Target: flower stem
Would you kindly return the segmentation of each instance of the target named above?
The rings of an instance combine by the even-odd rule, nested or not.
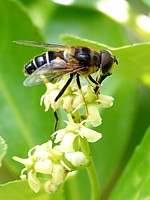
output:
[[[86,138],[81,138],[82,151],[85,155],[90,161],[90,163],[88,167],[87,168],[87,172],[89,176],[91,187],[91,200],[98,200],[100,195],[99,194],[99,185],[97,176],[93,161],[91,155],[89,145]]]

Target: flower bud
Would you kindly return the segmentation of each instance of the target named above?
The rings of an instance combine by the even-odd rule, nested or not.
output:
[[[99,102],[104,108],[108,108],[112,106],[113,104],[113,102],[114,98],[110,96],[100,94],[99,97],[100,98],[96,101]]]
[[[73,95],[68,95],[64,97],[63,98],[63,109],[67,111],[67,112],[71,112],[73,109],[72,103],[73,101]]]
[[[44,188],[47,193],[51,194],[57,191],[57,190],[59,186],[53,183],[53,179],[51,179],[45,182],[47,183],[44,184]]]
[[[52,162],[49,158],[49,160],[47,159],[48,160],[40,161],[36,162],[34,166],[35,173],[36,172],[37,172],[45,174],[51,174],[52,172],[53,163]]]
[[[56,185],[60,185],[64,180],[67,174],[67,173],[64,167],[60,164],[54,164],[53,166],[53,170],[52,177],[53,181]]]
[[[89,104],[87,105],[88,111],[88,119],[89,119],[91,124],[95,127],[99,126],[102,122],[102,118],[101,118],[99,113],[98,106],[97,104]]]
[[[80,167],[87,166],[87,165],[89,162],[85,155],[81,152],[77,151],[77,152],[70,153],[66,153],[65,155],[66,159],[70,161],[71,162],[73,166],[78,167]]]
[[[84,127],[86,126],[81,125],[79,132],[79,135],[80,133],[81,137],[85,137],[88,141],[89,142],[95,142],[102,138],[102,134],[95,131],[91,129]]]
[[[71,132],[69,133],[67,133],[62,140],[60,144],[61,150],[63,152],[73,152],[74,150],[73,145],[74,147],[73,142],[74,144],[74,139],[75,139],[77,135]]]

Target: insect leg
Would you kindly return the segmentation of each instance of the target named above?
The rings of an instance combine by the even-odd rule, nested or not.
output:
[[[86,103],[85,98],[83,94],[81,85],[79,75],[77,72],[77,77],[76,78],[77,84],[81,93],[83,100],[85,104],[87,114],[88,116],[88,109]]]
[[[56,97],[54,101],[54,102],[58,102],[57,101],[63,94],[71,82],[73,78],[73,74],[74,76],[73,72],[71,75],[70,73],[70,78],[68,79],[66,83],[63,87],[59,93]]]
[[[94,88],[94,92],[97,93],[98,93],[98,92],[100,88],[100,83],[99,83],[92,78],[93,77],[89,75],[88,77],[92,83],[93,82],[96,86]]]
[[[55,121],[54,128],[54,132],[55,132],[57,128],[58,122],[59,119],[57,114],[55,109],[54,113]]]
[[[89,80],[95,84],[96,85],[98,85],[98,82],[97,81],[93,79],[91,75],[88,75]]]
[[[66,83],[60,91],[58,95],[56,97],[54,101],[54,111],[55,121],[56,119],[54,127],[54,131],[56,131],[58,123],[59,118],[58,117],[57,113],[56,112],[55,104],[57,101],[63,94],[71,82],[73,78],[73,74],[74,76],[73,72],[71,75],[70,73],[70,78],[68,79]]]
[[[98,80],[98,84],[94,89],[95,93],[98,93],[100,86],[102,82],[106,77],[111,75],[111,73],[107,73],[109,74],[101,75]]]

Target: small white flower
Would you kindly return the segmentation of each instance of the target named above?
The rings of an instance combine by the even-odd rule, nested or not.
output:
[[[75,139],[77,135],[71,132],[69,132],[65,134],[62,141],[61,140],[60,147],[62,152],[74,152],[74,147],[73,149],[74,145],[73,144]]]
[[[52,173],[53,165],[52,161],[49,159],[47,159],[43,161],[37,161],[34,166],[34,170],[37,172],[45,174],[51,174]]]
[[[21,164],[25,165],[26,169],[30,169],[34,167],[33,166],[34,162],[33,162],[32,158],[28,157],[30,158],[25,159],[17,157],[18,156],[13,156],[13,159],[18,162],[23,163]]]
[[[74,96],[72,95],[68,95],[64,97],[63,98],[63,105],[62,105],[64,110],[68,111],[66,112],[71,112],[73,109],[72,103],[73,103]]]
[[[88,141],[89,142],[95,142],[102,138],[102,134],[86,127],[82,125],[81,126],[79,130],[77,130],[77,131],[81,137],[85,137]]]
[[[100,98],[96,101],[104,107],[104,108],[108,108],[112,106],[113,104],[114,98],[110,96],[100,94],[99,97]]]
[[[55,99],[59,93],[63,84],[64,84],[64,81],[61,81],[57,82],[55,84],[49,83],[46,84],[47,90],[45,94],[41,97],[41,101],[40,103],[42,106],[43,101],[45,106],[45,111],[49,111],[48,110],[50,106],[54,109],[57,109],[62,104],[62,100],[61,98],[57,100],[59,101],[55,102],[54,101]]]
[[[20,178],[23,180],[26,180],[27,176],[23,173],[27,171],[27,169],[25,167],[21,172]]]
[[[62,106],[65,111],[75,113],[76,111],[86,107],[86,113],[84,114],[84,118],[86,118],[90,122],[92,126],[97,127],[97,126],[101,125],[102,121],[99,111],[98,106],[99,104],[103,106],[105,108],[107,108],[113,105],[113,98],[109,96],[100,94],[95,94],[93,88],[90,84],[88,85],[83,86],[82,89],[83,96],[82,97],[81,93],[78,88],[76,83],[69,85],[63,95],[55,102],[54,101],[58,94],[65,84],[66,81],[64,79],[62,80],[57,82],[54,84],[50,83],[46,83],[47,89],[46,93],[42,96],[41,101],[41,105],[43,101],[45,105],[45,111],[47,111],[48,110],[50,106],[55,110],[61,106]]]
[[[41,186],[40,182],[37,178],[36,176],[36,172],[35,172],[32,170],[31,169],[28,173],[28,182],[30,187],[35,193],[39,192]]]
[[[68,116],[69,122],[68,120],[66,128],[62,129],[59,130],[55,132],[56,136],[55,142],[57,141],[61,141],[60,145],[62,149],[62,151],[69,152],[73,152],[74,150],[74,141],[77,136],[85,137],[89,142],[95,142],[101,138],[102,136],[101,134],[95,131],[85,127],[83,124],[83,122],[81,123],[74,123],[73,118],[72,120],[71,114],[68,114]],[[61,134],[61,138],[60,136]]]
[[[56,135],[57,134],[56,138],[54,142],[57,143],[61,141],[64,137],[66,133],[66,129],[61,129],[57,131],[53,134],[52,135],[53,138],[55,134]]]
[[[41,106],[44,102],[46,112],[51,106],[54,111],[61,106],[68,114],[68,119],[66,128],[57,131],[51,136],[56,136],[54,143],[57,144],[53,147],[52,141],[49,141],[41,145],[37,145],[29,150],[27,159],[18,158],[14,156],[13,159],[23,164],[25,167],[22,171],[20,176],[23,180],[27,178],[30,187],[33,191],[37,193],[40,189],[43,184],[45,191],[51,194],[57,191],[59,187],[64,181],[68,173],[88,166],[90,161],[89,158],[91,156],[86,156],[84,142],[96,142],[103,136],[99,133],[82,125],[86,122],[90,122],[94,127],[99,126],[102,122],[102,120],[98,109],[98,105],[102,105],[105,109],[113,105],[113,98],[108,96],[99,94],[95,94],[93,88],[90,84],[82,87],[82,94],[76,83],[69,85],[61,97],[55,103],[55,99],[67,81],[64,79],[60,80],[54,84],[50,83],[46,83],[47,90],[45,94],[41,97]],[[44,173],[44,179],[41,185],[41,179],[43,176]],[[80,114],[81,114],[82,112],[82,118]]]
[[[53,167],[53,171],[52,176],[53,182],[57,185],[61,185],[59,184],[63,183],[64,180],[67,174],[67,172],[65,168],[60,164],[54,164]]]
[[[28,177],[28,182],[30,187],[33,191],[37,193],[40,190],[41,186],[40,180],[38,177],[41,175],[39,174],[43,174],[47,175],[48,179],[50,176],[48,175],[51,175],[54,185],[57,189],[57,185],[61,184],[64,180],[65,176],[66,177],[68,170],[66,170],[64,166],[60,164],[61,159],[63,159],[63,154],[60,150],[62,149],[57,146],[53,148],[52,146],[52,142],[50,141],[48,141],[48,142],[41,145],[37,145],[33,148],[29,150],[28,155],[29,157],[26,159],[19,158],[17,157],[13,157],[13,159],[25,165],[25,167],[22,171],[21,174],[21,178],[24,179],[27,177]],[[26,172],[27,172],[27,176],[23,173]],[[39,173],[38,175],[37,177],[37,173]]]
[[[50,180],[46,181],[45,185],[44,183],[44,188],[46,192],[51,194],[57,191],[59,187],[64,181],[65,178],[67,174],[67,170],[65,169],[63,165],[59,164],[54,164],[53,167],[52,178]]]
[[[55,184],[54,184],[52,179],[49,180],[45,182],[47,183],[44,184],[44,188],[47,193],[51,194],[55,193],[58,189],[59,186]]]
[[[98,107],[98,105],[94,103],[93,104],[89,104],[87,105],[88,113],[88,119],[93,126],[96,127],[100,125],[101,125],[102,121],[102,119],[99,112]]]
[[[74,167],[79,167],[77,168],[82,167],[84,166],[84,167],[88,165],[89,163],[89,161],[83,153],[79,151],[71,153],[66,153],[65,156],[66,159],[71,162]]]

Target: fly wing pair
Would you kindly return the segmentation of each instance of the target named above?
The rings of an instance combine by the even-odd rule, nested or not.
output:
[[[60,59],[58,63],[57,61],[56,63],[52,61],[52,62],[48,64],[44,64],[44,65],[37,69],[30,75],[25,79],[24,84],[25,86],[29,86],[29,87],[37,85],[39,85],[54,81],[64,76],[65,75],[72,73],[75,73],[83,69],[85,67],[82,67],[77,64],[71,63],[73,64],[67,63],[64,60]]]
[[[30,75],[28,76],[24,82],[24,85],[27,86],[31,87],[32,86],[44,84],[58,79],[64,76],[65,75],[72,73],[75,73],[85,68],[83,67],[82,67],[77,63],[70,63],[72,62],[67,63],[65,60],[61,59],[57,60],[56,58],[49,63],[45,64],[37,69]],[[65,45],[61,45],[44,43],[34,42],[30,41],[20,40],[21,41],[16,41],[16,43],[30,46],[43,47],[54,49],[66,49],[66,47]]]

